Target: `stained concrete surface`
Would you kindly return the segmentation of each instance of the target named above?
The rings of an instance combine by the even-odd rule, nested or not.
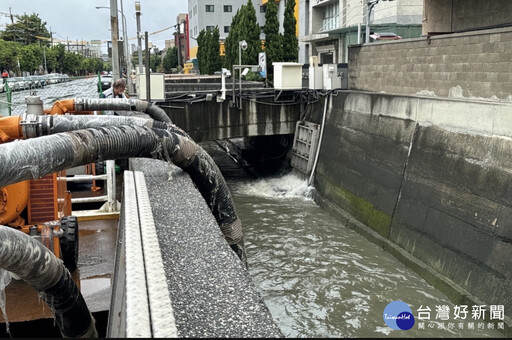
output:
[[[160,246],[178,333],[180,337],[282,337],[281,332],[274,322],[269,311],[252,282],[248,272],[228,245],[206,203],[187,174],[179,168],[161,161],[148,159],[130,159],[130,170],[142,171],[144,174]]]

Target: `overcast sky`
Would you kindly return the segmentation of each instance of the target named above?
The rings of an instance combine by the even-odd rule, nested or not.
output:
[[[110,23],[110,12],[109,8],[95,9],[96,6],[110,7],[110,0],[0,0],[0,30],[4,29],[4,25],[10,23],[10,18],[3,13],[9,13],[22,15],[36,13],[41,19],[47,23],[46,27],[53,32],[53,37],[61,40],[80,41],[100,40],[104,41],[111,40]],[[141,29],[143,38],[146,30],[149,35],[149,41],[161,49],[165,48],[165,40],[172,39],[172,35],[175,29],[171,28],[159,33],[151,34],[176,24],[176,18],[179,13],[187,13],[188,0],[139,0],[141,5]],[[136,33],[137,27],[135,12],[135,0],[117,0],[118,11],[120,11],[122,2],[124,15],[126,19],[127,32],[129,43],[137,45]],[[122,26],[122,19],[119,15],[119,36],[123,37]],[[101,49],[106,53],[106,41]],[[144,40],[141,45],[144,49]]]

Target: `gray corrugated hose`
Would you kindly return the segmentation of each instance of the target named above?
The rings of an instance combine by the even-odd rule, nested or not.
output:
[[[164,122],[171,123],[171,120],[164,110],[159,107],[148,102],[136,99],[112,98],[74,98],[76,112],[77,111],[85,111],[108,110],[131,111],[142,112],[147,114],[155,120]]]
[[[229,189],[218,167],[208,154],[192,140],[173,131],[151,128],[144,126],[134,126],[123,125],[109,127],[93,128],[63,133],[26,140],[12,142],[0,145],[0,181],[0,187],[29,179],[36,179],[54,172],[102,160],[135,157],[155,158],[171,162],[188,173],[197,186],[216,219],[227,242],[247,267],[241,223],[236,212]]]
[[[40,242],[26,234],[10,227],[0,225],[0,267],[15,274],[26,282],[37,291],[38,291],[54,314],[57,323],[63,337],[88,338],[97,338],[98,336],[95,326],[95,321],[88,309],[83,297],[68,271],[61,260],[56,257],[51,251]]]

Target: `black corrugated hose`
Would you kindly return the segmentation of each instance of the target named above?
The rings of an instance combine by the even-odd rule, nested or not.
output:
[[[7,226],[0,226],[0,267],[13,273],[26,282],[40,294],[54,314],[56,322],[63,337],[86,338],[97,338],[98,334],[95,327],[95,321],[88,309],[83,297],[68,271],[61,260],[56,257],[52,252],[40,242],[27,234]]]
[[[0,145],[0,179],[0,187],[30,179],[36,179],[51,173],[78,166],[103,160],[136,157],[155,158],[171,162],[188,173],[197,186],[216,219],[227,242],[247,267],[241,224],[236,212],[229,189],[218,167],[208,154],[192,140],[173,131],[152,128],[145,126],[134,126],[123,125],[116,126],[86,129],[12,142]]]

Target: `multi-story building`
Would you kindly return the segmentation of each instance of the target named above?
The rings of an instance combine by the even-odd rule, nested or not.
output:
[[[91,57],[100,58],[101,56],[101,51],[102,41],[100,40],[92,40],[91,39],[89,48],[90,50],[90,55]]]
[[[377,32],[391,32],[403,38],[417,37],[421,35],[422,28],[423,0],[308,0],[299,0],[299,62],[309,63],[309,56],[318,56],[318,63],[336,63],[347,62],[348,46],[354,44],[366,42],[365,34],[367,19],[367,5],[374,3],[370,21],[370,34]]]
[[[229,32],[233,17],[241,6],[246,4],[248,1],[234,0],[188,0],[189,36],[189,50],[190,58],[195,58],[197,54],[197,38],[201,30],[213,30],[217,25],[219,29],[221,45],[221,54],[222,52],[222,45]],[[266,0],[252,0],[255,9],[258,24],[263,27],[265,20]],[[260,37],[263,39],[263,32]]]
[[[190,58],[190,35],[188,27],[189,27],[189,18],[188,14],[184,13],[180,13],[177,17],[177,28],[174,34],[174,44],[178,49],[179,64],[182,65]]]

